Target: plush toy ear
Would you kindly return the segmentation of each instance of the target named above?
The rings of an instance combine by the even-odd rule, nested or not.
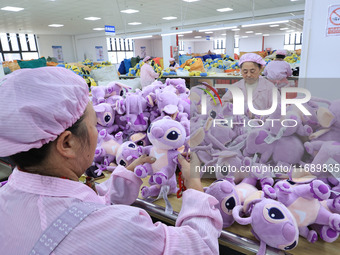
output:
[[[188,143],[191,148],[197,147],[200,143],[201,144],[205,137],[205,133],[203,129],[204,128],[199,128],[198,131],[197,131],[191,135],[190,136],[188,140]]]
[[[212,156],[216,156],[222,158],[230,158],[238,155],[239,154],[235,151],[223,150],[225,151],[218,152],[220,153],[212,154]]]
[[[93,106],[93,107],[96,113],[100,113],[105,111],[105,106],[101,104],[100,104]]]
[[[242,205],[238,205],[234,207],[232,211],[233,219],[234,217],[235,221],[242,225],[247,225],[252,223],[252,218],[251,216],[247,218],[241,218],[240,215],[240,211],[242,211]]]
[[[330,110],[324,107],[320,107],[317,111],[317,118],[321,126],[325,128],[329,128],[334,122],[335,121],[335,117]]]

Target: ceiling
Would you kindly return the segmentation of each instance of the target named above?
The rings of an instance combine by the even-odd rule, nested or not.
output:
[[[158,34],[171,31],[177,27],[180,30],[194,30],[194,33],[185,35],[182,39],[191,39],[196,35],[207,36],[204,32],[195,32],[200,29],[236,25],[242,30],[235,32],[238,36],[255,36],[255,33],[272,34],[286,33],[278,28],[286,27],[297,32],[302,32],[305,0],[292,1],[288,0],[202,0],[190,3],[178,0],[73,0],[0,0],[0,8],[7,6],[22,7],[24,11],[12,12],[0,10],[0,32],[45,34],[78,35],[96,33],[103,36],[104,31],[93,31],[93,28],[103,27],[107,25],[115,25],[117,36],[131,37],[146,34]],[[288,19],[288,23],[282,24],[278,27],[272,28],[267,25],[248,28],[240,28],[242,24],[274,21]],[[226,31],[221,30],[208,35],[212,37],[222,37]],[[231,7],[233,11],[223,13],[216,11],[217,8]],[[125,9],[137,9],[138,13],[130,14],[120,13]],[[85,17],[100,17],[100,20],[92,21],[84,20]],[[48,27],[49,24],[62,24],[65,26],[58,28]],[[161,18],[174,15],[177,19],[168,21]],[[127,25],[131,22],[141,22],[141,25]],[[254,31],[254,34],[246,34],[245,31]]]

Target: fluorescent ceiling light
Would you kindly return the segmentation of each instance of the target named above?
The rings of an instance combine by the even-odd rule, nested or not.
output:
[[[200,0],[184,0],[182,1],[189,2],[195,2]]]
[[[234,31],[239,31],[241,29],[237,28],[235,28],[230,30]]]
[[[182,37],[185,35],[181,34],[177,36]]]
[[[120,12],[128,14],[131,14],[139,12],[139,10],[129,9],[125,9],[127,10],[121,10]]]
[[[248,38],[248,36],[243,36],[240,38]]]
[[[276,24],[285,23],[289,22],[289,20],[286,20],[282,21],[270,22],[262,23],[258,23],[250,24],[242,25],[242,27],[246,27],[259,26],[265,25]]]
[[[147,38],[151,38],[152,36],[153,35],[147,35],[149,36],[144,36],[130,37],[125,39],[138,39]]]
[[[87,20],[91,20],[92,21],[99,20],[102,18],[98,17],[87,17],[83,19]]]
[[[291,0],[289,1],[295,2],[296,1],[300,1],[298,0]]]
[[[226,36],[225,32],[224,34],[220,34],[223,36]]]
[[[286,30],[290,29],[286,27],[284,28],[280,28],[280,30]]]
[[[208,34],[212,34],[214,32],[210,31],[208,31],[204,33]]]
[[[59,24],[51,24],[47,26],[51,27],[62,27],[65,25]]]
[[[161,34],[161,36],[167,36],[171,35],[184,34],[192,33],[194,31],[186,31],[182,32],[177,32],[169,33]]]
[[[217,28],[207,29],[199,30],[198,32],[214,31],[221,30],[233,29],[237,27],[238,26],[233,26],[229,27],[223,27]]]
[[[24,8],[16,7],[7,6],[0,9],[4,11],[9,11],[16,12],[24,10]]]
[[[263,36],[269,36],[269,34],[263,34]]]
[[[93,30],[100,31],[104,30],[104,28],[93,28]]]
[[[221,8],[219,9],[215,9],[219,12],[223,12],[232,11],[234,10],[231,8]]]
[[[255,33],[255,35],[262,35],[262,33]]]
[[[167,16],[169,17],[164,17],[161,19],[168,20],[173,20],[178,18],[173,16]]]
[[[203,37],[201,36],[195,36],[194,38],[198,39]]]
[[[141,25],[143,23],[139,22],[132,22],[128,23],[128,25]]]
[[[254,31],[247,31],[244,33],[251,34],[249,33],[254,33]]]
[[[275,25],[270,25],[270,27],[278,27],[280,25],[277,24],[273,24]]]
[[[288,30],[285,32],[294,32],[296,30]]]

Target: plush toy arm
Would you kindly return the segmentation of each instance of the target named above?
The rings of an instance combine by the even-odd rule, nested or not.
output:
[[[269,149],[267,150],[263,153],[261,155],[259,163],[267,163],[272,155],[272,150]]]
[[[298,126],[296,133],[301,136],[309,136],[313,133],[313,129],[308,125],[302,125],[302,124]]]
[[[226,147],[218,140],[212,135],[211,135],[209,131],[206,133],[206,137],[208,137],[213,145],[215,145],[218,149],[222,150],[222,151],[226,149]]]
[[[247,225],[252,223],[252,219],[251,216],[247,218],[241,218],[240,216],[240,212],[244,211],[243,210],[243,206],[241,205],[237,205],[237,207],[236,205],[232,211],[232,214],[236,222],[237,222],[242,225]]]
[[[293,192],[297,194],[300,197],[302,197],[306,199],[317,199],[320,201],[328,199],[330,195],[330,190],[328,186],[323,182],[320,180],[314,180],[314,181],[308,184],[303,184],[293,187]]]
[[[316,231],[312,230],[309,230],[307,226],[305,226],[297,228],[299,229],[299,234],[304,237],[309,241],[307,242],[314,243],[318,240],[318,237]]]

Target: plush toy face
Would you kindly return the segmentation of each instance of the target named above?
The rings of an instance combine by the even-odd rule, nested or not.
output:
[[[96,105],[94,107],[97,117],[97,123],[104,127],[108,127],[113,125],[115,117],[115,113],[112,108],[110,104],[104,103]]]
[[[150,125],[147,131],[147,135],[150,141],[155,147],[166,150],[176,149],[182,146],[185,142],[186,134],[184,127],[179,122],[172,120],[169,116],[154,122]]]
[[[251,223],[253,230],[258,238],[270,246],[283,250],[290,250],[296,247],[298,243],[298,239],[299,235],[297,224],[294,218],[288,209],[281,203],[271,199],[263,199],[262,201],[254,205],[251,215],[252,219],[252,223]]]
[[[219,209],[223,219],[223,228],[229,227],[233,224],[234,220],[232,213],[233,208],[237,205],[240,204],[238,195],[237,194],[234,185],[229,182],[230,181],[224,180],[217,180],[208,187],[205,191],[205,193],[209,194],[215,197],[219,202],[217,206],[218,210]]]
[[[124,166],[128,166],[130,164],[136,159],[140,156],[139,155],[138,147],[134,142],[128,141],[129,142],[124,142],[119,148],[116,155],[116,160],[117,164]]]
[[[173,114],[177,112],[178,110],[179,99],[177,95],[173,92],[169,91],[164,91],[156,94],[158,95],[156,96],[157,100],[157,104],[160,111],[164,111],[167,114]]]

